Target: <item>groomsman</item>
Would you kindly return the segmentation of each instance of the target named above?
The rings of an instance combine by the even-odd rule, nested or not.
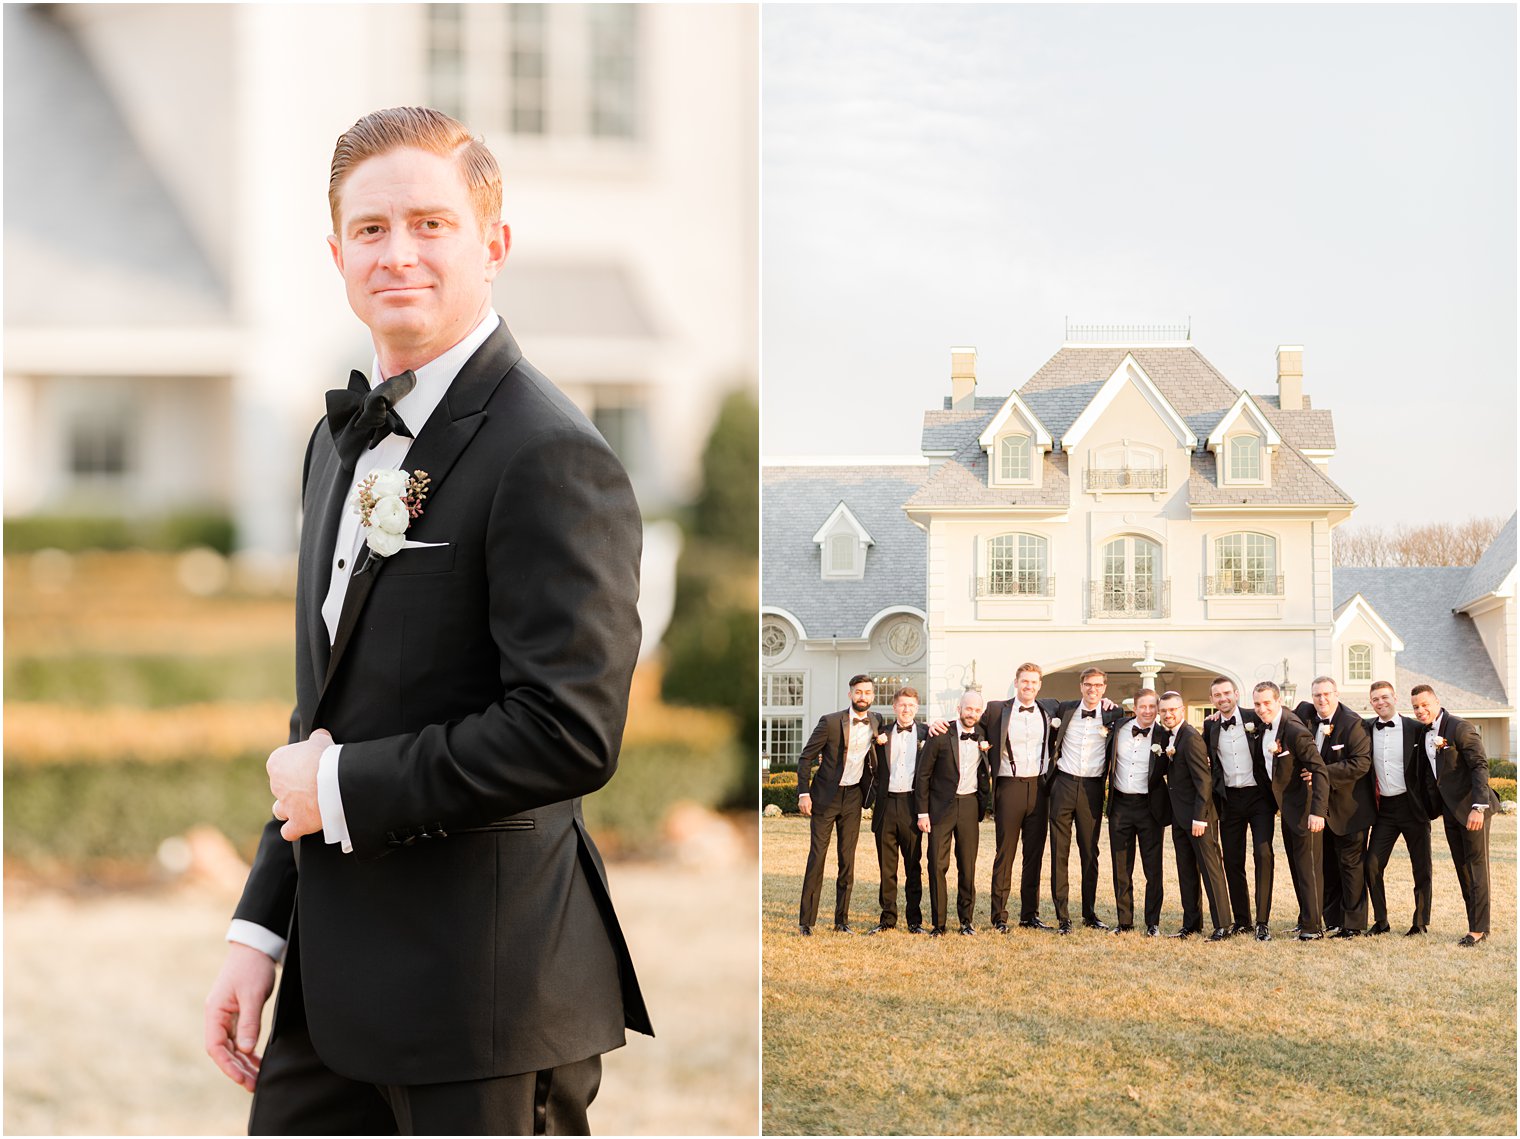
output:
[[[992,745],[993,809],[995,824],[995,855],[991,879],[991,924],[999,933],[1008,933],[1007,908],[1015,857],[1021,840],[1023,844],[1019,925],[1026,928],[1050,929],[1039,917],[1040,874],[1046,839],[1048,812],[1046,776],[1051,768],[1051,740],[1055,701],[1037,699],[1043,681],[1040,666],[1026,661],[1016,669],[1015,700],[987,702],[980,726]]]
[[[799,811],[810,818],[810,844],[799,911],[800,934],[811,935],[818,911],[828,845],[836,827],[838,848],[834,927],[837,932],[851,933],[848,917],[864,790],[875,773],[870,769],[875,738],[880,732],[881,718],[870,709],[874,699],[874,684],[867,674],[852,676],[849,691],[851,705],[848,709],[821,717],[798,759]],[[814,760],[818,763],[817,773],[813,773]]]
[[[931,938],[946,934],[947,910],[947,875],[952,838],[954,842],[958,877],[957,910],[961,935],[973,936],[974,883],[979,823],[986,814],[984,803],[989,787],[986,737],[979,721],[984,709],[981,693],[967,689],[959,701],[959,720],[947,731],[929,740],[917,778],[916,796],[919,827],[930,836],[931,859],[930,884],[932,925]]]
[[[1253,857],[1255,894],[1254,933],[1257,941],[1271,940],[1269,929],[1275,866],[1273,835],[1277,806],[1265,765],[1259,752],[1251,747],[1252,737],[1261,730],[1261,721],[1252,710],[1239,708],[1239,692],[1232,679],[1217,676],[1211,684],[1211,699],[1219,714],[1204,723],[1204,737],[1215,779],[1214,792],[1219,808],[1223,862],[1233,916],[1232,935],[1253,932],[1250,888],[1246,876],[1246,836],[1249,829]]]
[[[897,927],[897,873],[900,853],[903,865],[907,929],[910,934],[922,933],[922,833],[918,824],[915,797],[916,776],[927,738],[927,726],[916,721],[919,704],[918,692],[909,686],[896,692],[893,702],[895,722],[885,729],[885,744],[878,742],[875,759],[876,769],[872,826],[876,842],[880,873],[880,921],[866,933],[875,934]]]
[[[1259,682],[1253,689],[1254,707],[1261,725],[1254,735],[1253,755],[1263,761],[1281,817],[1281,828],[1290,871],[1299,906],[1300,918],[1294,933],[1298,940],[1317,940],[1323,937],[1321,884],[1318,875],[1320,845],[1329,795],[1329,783],[1324,761],[1315,746],[1313,737],[1296,715],[1282,708],[1280,689],[1271,681]]]
[[[1373,935],[1390,932],[1383,876],[1397,839],[1403,837],[1409,856],[1414,880],[1414,918],[1406,937],[1425,933],[1428,926],[1432,900],[1431,805],[1425,794],[1425,781],[1421,776],[1419,746],[1424,743],[1425,728],[1417,721],[1397,713],[1394,685],[1380,680],[1371,686],[1370,701],[1376,714],[1363,722],[1371,738],[1377,816],[1372,828],[1366,860],[1366,874],[1374,921],[1368,932]]]
[[[1467,911],[1469,931],[1457,944],[1470,947],[1487,940],[1490,912],[1488,851],[1490,826],[1499,802],[1488,783],[1488,763],[1479,733],[1472,725],[1444,711],[1432,686],[1421,684],[1412,689],[1412,703],[1415,717],[1425,728],[1424,738],[1416,743],[1415,754],[1425,762],[1419,767],[1426,784],[1432,817],[1440,813]]]
[[[1320,874],[1323,885],[1323,918],[1327,927],[1339,926],[1335,939],[1355,938],[1365,933],[1367,904],[1364,859],[1369,831],[1376,817],[1371,771],[1371,744],[1360,717],[1339,702],[1336,682],[1326,675],[1314,679],[1311,688],[1312,703],[1300,702],[1296,714],[1315,731],[1315,741],[1326,764],[1330,787],[1325,836],[1320,859]]]
[[[1068,908],[1068,870],[1072,831],[1075,824],[1081,876],[1083,926],[1106,931],[1110,928],[1097,917],[1095,905],[1099,872],[1098,846],[1102,824],[1108,748],[1112,730],[1124,715],[1123,709],[1109,702],[1105,709],[1106,674],[1099,668],[1088,668],[1080,674],[1081,699],[1057,704],[1054,720],[1056,728],[1052,750],[1055,760],[1047,775],[1052,897],[1060,934],[1072,932]]]
[[[1176,937],[1184,939],[1202,931],[1200,879],[1207,898],[1213,929],[1208,941],[1224,941],[1230,936],[1228,924],[1228,898],[1218,837],[1217,808],[1213,798],[1212,777],[1207,750],[1200,732],[1185,720],[1184,700],[1180,693],[1170,691],[1160,696],[1160,721],[1166,733],[1161,743],[1168,761],[1166,781],[1171,801],[1173,838],[1183,910],[1183,925]]]
[[[1135,717],[1121,721],[1111,732],[1107,744],[1110,809],[1110,851],[1116,903],[1116,935],[1133,931],[1133,868],[1137,841],[1146,882],[1144,913],[1146,936],[1158,936],[1163,893],[1163,835],[1172,813],[1165,780],[1167,759],[1160,741],[1164,730],[1154,727],[1158,712],[1158,697],[1153,689],[1141,689],[1134,698]]]

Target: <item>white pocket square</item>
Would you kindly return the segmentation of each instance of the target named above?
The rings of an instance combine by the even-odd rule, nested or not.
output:
[[[403,543],[402,550],[410,549],[429,548],[447,546],[449,542],[423,542],[408,540]]]
[[[1342,744],[1332,745],[1332,750],[1342,750],[1345,746]]]

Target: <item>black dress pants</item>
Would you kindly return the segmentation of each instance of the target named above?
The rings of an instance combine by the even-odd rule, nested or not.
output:
[[[1303,932],[1323,932],[1323,897],[1319,874],[1320,860],[1324,831],[1297,833],[1284,818],[1282,825],[1282,833],[1291,876],[1298,904],[1298,928]]]
[[[1323,840],[1320,858],[1323,898],[1322,916],[1327,928],[1337,926],[1344,929],[1366,931],[1367,895],[1364,861],[1370,828],[1363,828],[1340,834],[1333,832],[1328,824],[1322,834]]]
[[[1192,837],[1190,820],[1173,824],[1173,838],[1183,911],[1183,930],[1198,932],[1203,929],[1200,885],[1207,898],[1212,928],[1228,927],[1229,902],[1216,824],[1210,822],[1203,837]]]
[[[1443,811],[1443,819],[1448,846],[1451,852],[1468,917],[1468,932],[1489,934],[1490,915],[1489,867],[1488,863],[1489,839],[1494,810],[1484,811],[1483,828],[1478,831],[1468,831],[1464,825],[1453,822],[1449,815]]]
[[[1137,843],[1145,879],[1144,918],[1146,926],[1159,925],[1163,900],[1163,825],[1152,815],[1148,795],[1131,795],[1115,791],[1111,795],[1109,827],[1112,871],[1115,893],[1117,925],[1133,926],[1133,870]]]
[[[1099,873],[1098,847],[1102,823],[1104,776],[1082,778],[1057,770],[1050,786],[1048,806],[1052,895],[1057,922],[1069,922],[1068,899],[1069,854],[1073,830],[1075,826],[1081,872],[1082,914],[1084,920],[1096,920],[1095,902]]]
[[[1270,920],[1275,862],[1273,825],[1277,806],[1269,788],[1253,787],[1225,788],[1225,801],[1219,824],[1224,866],[1234,924],[1253,925],[1250,888],[1245,871],[1247,836],[1249,832],[1254,865],[1255,906],[1254,924],[1267,924]]]
[[[904,869],[904,889],[907,925],[914,926],[922,925],[922,832],[918,829],[914,794],[910,792],[888,793],[876,806],[875,830],[880,876],[880,926],[893,929],[897,923],[897,873],[900,854]]]
[[[1047,817],[1047,793],[1040,777],[997,777],[994,790],[995,854],[991,882],[991,921],[994,925],[1008,921],[1007,901],[1011,888],[1013,866],[1021,838],[1024,848],[1021,879],[1019,921],[1030,921],[1038,916],[1040,877],[1046,839]]]
[[[946,929],[948,899],[947,878],[951,844],[953,838],[958,879],[957,912],[960,925],[971,925],[975,900],[974,878],[979,839],[977,795],[957,795],[953,809],[940,818],[931,820],[930,844],[932,851],[932,869],[930,877],[931,909],[933,928],[942,931]]]
[[[1431,822],[1416,806],[1408,794],[1380,797],[1378,805],[1379,813],[1371,831],[1366,860],[1366,878],[1374,922],[1389,925],[1385,886],[1386,869],[1398,838],[1403,837],[1409,856],[1414,884],[1414,901],[1413,926],[1422,929],[1428,928],[1432,903],[1433,879]]]
[[[810,818],[810,843],[799,910],[799,924],[808,927],[815,925],[820,902],[825,861],[831,836],[837,827],[837,874],[834,926],[847,925],[853,883],[854,863],[861,821],[862,788],[857,784],[840,788],[826,807],[815,808]]]

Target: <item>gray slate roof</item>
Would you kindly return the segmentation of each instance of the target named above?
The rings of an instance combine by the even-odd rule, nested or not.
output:
[[[1222,486],[1218,484],[1216,456],[1211,452],[1193,452],[1189,484],[1189,502],[1193,504],[1223,504],[1245,503],[1266,505],[1288,503],[1353,505],[1353,500],[1308,459],[1289,445],[1278,448],[1272,459],[1272,486],[1265,487]]]
[[[1512,514],[1506,523],[1479,560],[1472,568],[1456,602],[1462,604],[1474,601],[1495,591],[1516,565],[1516,514]]]
[[[1464,598],[1460,596],[1471,572],[1471,567],[1339,567],[1334,570],[1334,601],[1337,609],[1359,592],[1406,644],[1398,657],[1396,685],[1399,699],[1407,708],[1410,688],[1419,683],[1430,683],[1447,708],[1474,710],[1500,710],[1510,706],[1503,684],[1471,618],[1451,612]],[[1349,700],[1353,707],[1366,707],[1364,698],[1360,704]]]
[[[1309,408],[1307,396],[1304,408],[1294,411],[1284,411],[1278,405],[1280,396],[1252,393],[1252,398],[1286,441],[1300,449],[1334,449],[1336,445],[1332,414],[1329,410]]]
[[[865,464],[848,466],[762,466],[762,519],[764,550],[761,585],[762,605],[780,607],[800,618],[809,637],[860,637],[871,618],[889,606],[910,605],[922,610],[926,605],[926,534],[907,519],[901,505],[917,491],[929,472],[929,467]],[[876,542],[868,549],[863,580],[826,581],[821,578],[820,547],[810,539],[842,500]]]

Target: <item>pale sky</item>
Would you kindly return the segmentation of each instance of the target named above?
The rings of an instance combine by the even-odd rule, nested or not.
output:
[[[923,412],[949,394],[949,346],[976,345],[980,395],[1006,395],[1060,348],[1065,322],[1191,323],[1193,343],[1237,388],[1274,394],[1277,345],[1304,344],[1304,393],[1334,414],[1338,448],[1329,473],[1358,503],[1354,523],[1385,523],[1477,514],[1509,515],[1516,503],[1516,15],[1513,6],[765,6],[762,18],[762,445],[763,455],[916,455]]]

